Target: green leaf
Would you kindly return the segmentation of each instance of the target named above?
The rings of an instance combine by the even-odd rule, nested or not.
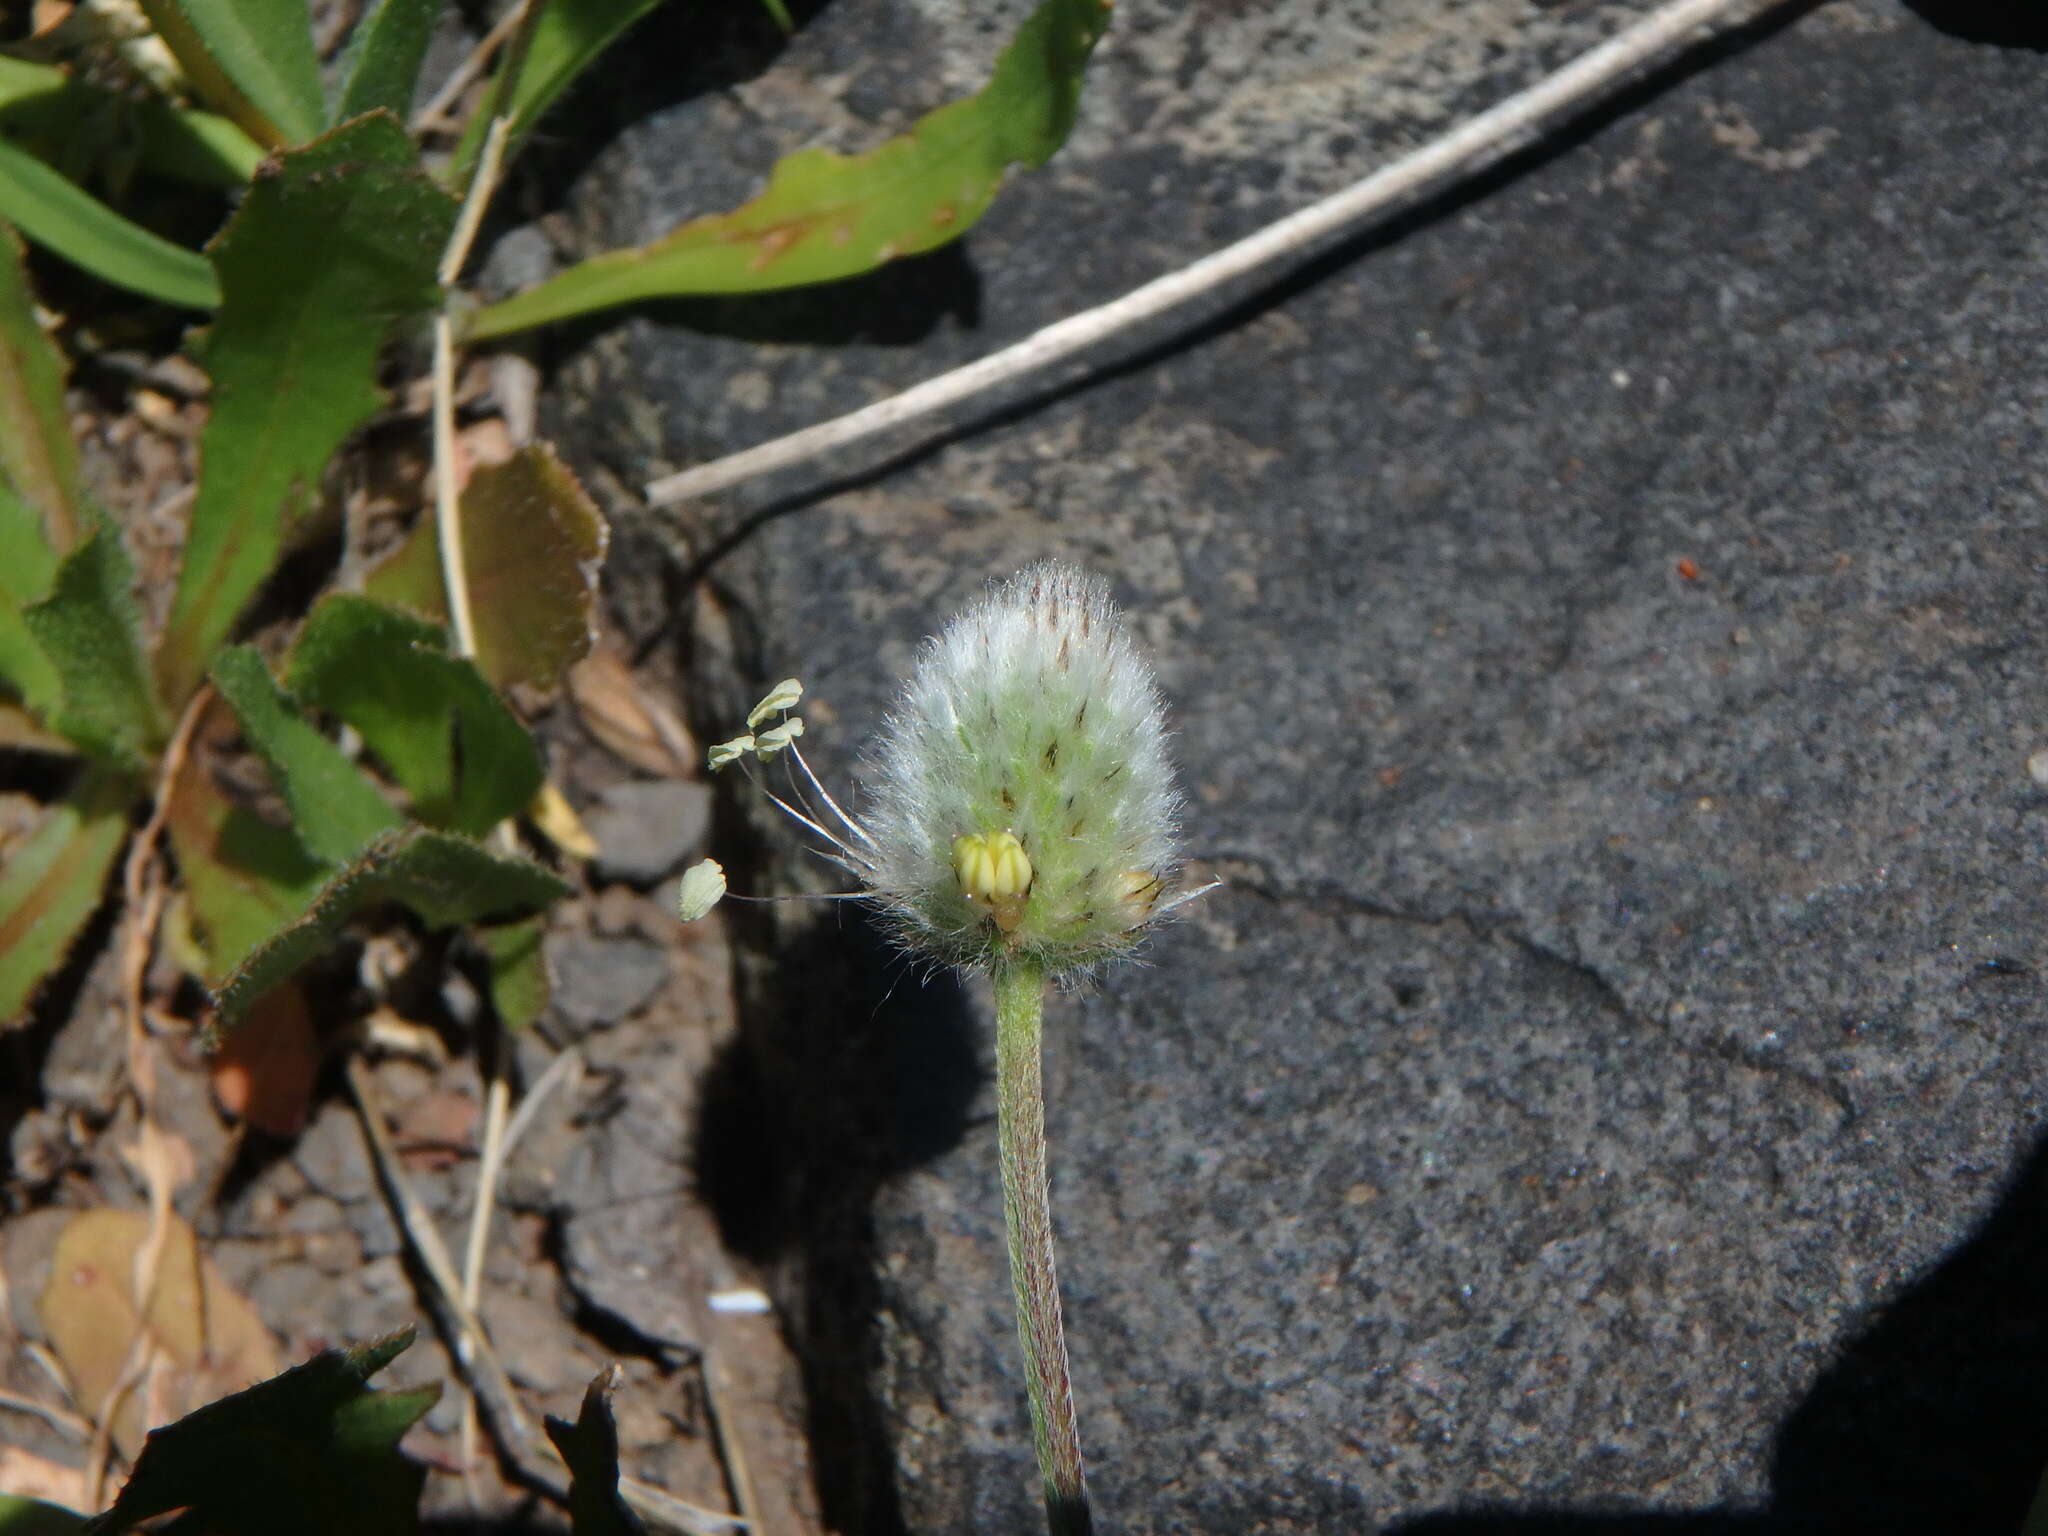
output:
[[[506,146],[507,160],[542,116],[576,78],[628,28],[659,5],[662,0],[534,0],[543,6],[523,55],[512,60],[517,71],[507,100],[494,109],[501,86],[496,82],[467,126],[451,159],[447,182],[456,187],[466,186],[477,161],[491,117],[500,111],[512,118]]]
[[[192,1528],[236,1536],[254,1536],[287,1528],[314,1536],[356,1536],[370,1532],[400,1536],[418,1529],[417,1505],[426,1469],[401,1455],[398,1441],[438,1398],[439,1385],[403,1392],[371,1392],[367,1380],[413,1341],[408,1328],[361,1348],[326,1350],[304,1364],[210,1404],[150,1434],[114,1507],[84,1526],[89,1536],[109,1536],[172,1509],[187,1508]]]
[[[501,464],[476,469],[463,491],[458,512],[479,667],[494,684],[553,688],[565,668],[587,652],[592,641],[600,573],[609,536],[605,520],[575,478],[546,445],[534,445]],[[364,594],[440,623],[447,614],[436,524],[423,517],[402,545],[365,577]]]
[[[211,672],[215,686],[233,709],[250,744],[266,762],[290,810],[294,829],[310,853],[327,863],[340,864],[354,859],[378,836],[399,826],[402,818],[344,753],[305,720],[276,684],[256,648],[244,645],[222,652]]]
[[[403,119],[409,113],[426,47],[444,0],[374,0],[373,8],[355,25],[342,63],[344,80],[334,116],[337,122],[383,107]]]
[[[203,98],[235,121],[266,149],[303,143],[320,132],[324,124],[324,100],[306,0],[140,0],[145,13]]]
[[[102,525],[58,565],[47,597],[22,609],[23,626],[54,670],[57,687],[51,723],[81,747],[122,765],[134,766],[164,739],[163,723],[140,650],[138,618],[132,591],[133,571],[118,532]]]
[[[57,563],[35,513],[10,486],[0,481],[0,684],[12,686],[24,704],[40,716],[48,713],[59,700],[58,675],[22,619],[22,605],[45,597]],[[0,424],[0,435],[19,426],[19,421]]]
[[[170,788],[165,824],[176,854],[189,929],[205,958],[204,981],[218,984],[258,946],[303,916],[322,889],[332,869],[311,857],[293,831],[266,821],[251,808],[228,798],[196,749]],[[196,734],[202,742],[210,742],[226,728],[230,711],[218,701],[209,708]]]
[[[176,306],[205,309],[220,303],[220,290],[207,260],[132,223],[31,155],[0,138],[0,213],[31,239],[109,283]]]
[[[88,145],[89,155],[119,149],[134,153],[138,166],[159,175],[232,191],[248,183],[264,151],[229,119],[205,112],[182,110],[154,98],[135,99],[52,66],[0,56],[0,127],[47,162],[72,149],[93,124],[110,123],[119,127],[119,144]]]
[[[436,304],[435,267],[456,207],[418,168],[416,150],[394,119],[380,112],[344,125],[308,147],[277,157],[212,248],[224,296],[206,355],[213,382],[212,411],[201,441],[202,467],[177,592],[158,658],[166,698],[176,704],[187,698],[247,602],[270,573],[294,524],[314,504],[323,467],[346,436],[382,404],[375,377],[379,351],[395,324]]]
[[[99,906],[109,870],[126,836],[132,789],[114,776],[90,774],[61,802],[52,808],[34,832],[0,866],[0,1025],[20,1018],[43,979],[60,966],[82,926]]]
[[[820,147],[799,151],[778,162],[762,195],[730,213],[695,219],[649,244],[592,257],[529,290],[485,307],[472,316],[467,335],[476,341],[643,298],[766,291],[847,277],[946,243],[969,228],[989,205],[1010,165],[1039,166],[1063,144],[1073,120],[1085,65],[1110,16],[1105,0],[1043,0],[1006,48],[982,92],[929,113],[906,134],[865,154],[849,157]]]
[[[532,913],[570,892],[568,886],[542,867],[527,860],[495,854],[472,840],[415,826],[379,839],[359,860],[331,877],[304,917],[254,950],[216,990],[220,1029],[231,1028],[251,1004],[332,945],[344,925],[358,913],[389,902],[405,906],[434,929]]]
[[[474,935],[489,965],[489,990],[494,1011],[503,1027],[516,1031],[530,1027],[544,1014],[551,997],[551,983],[542,942],[545,920],[537,917],[516,922],[477,928]]]
[[[617,1365],[610,1365],[589,1383],[574,1425],[552,1414],[544,1420],[547,1434],[561,1454],[571,1476],[569,1503],[573,1536],[641,1536],[645,1528],[619,1497],[618,1437],[609,1401],[622,1376]]]
[[[35,519],[24,519],[11,509],[0,511],[0,589],[20,602],[32,601],[45,590],[55,564],[55,553],[75,543],[85,515],[79,463],[64,398],[64,363],[36,318],[21,245],[11,230],[0,229],[0,473]]]
[[[356,595],[336,593],[319,603],[297,642],[290,661],[288,684],[307,706],[329,712],[354,727],[412,798],[414,813],[423,821],[478,835],[528,805],[541,784],[542,770],[535,746],[519,720],[471,662],[447,655],[438,628]]]
[[[0,1536],[74,1536],[83,1531],[86,1523],[85,1517],[50,1503],[12,1495],[0,1495]]]

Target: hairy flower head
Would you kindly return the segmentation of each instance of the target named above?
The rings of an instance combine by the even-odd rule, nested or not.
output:
[[[1082,968],[1128,948],[1160,907],[1160,895],[1177,873],[1177,795],[1166,753],[1161,705],[1148,669],[1134,652],[1103,581],[1065,564],[1047,561],[997,586],[931,640],[869,759],[872,790],[861,869],[906,942],[956,964],[975,964],[1015,952],[1031,953],[1055,973]]]
[[[1028,956],[1054,975],[1071,974],[1130,949],[1151,921],[1200,891],[1161,899],[1178,875],[1177,817],[1180,803],[1166,755],[1161,703],[1100,579],[1058,562],[1044,562],[1000,584],[931,639],[867,760],[871,795],[862,818],[849,813],[823,788],[796,744],[804,722],[787,712],[802,694],[796,679],[781,682],[748,716],[749,733],[710,748],[711,768],[788,755],[797,805],[774,796],[783,809],[831,845],[833,857],[866,883],[862,895],[879,905],[906,946],[963,967]],[[708,859],[685,880],[684,916],[699,916],[723,894],[723,874]]]

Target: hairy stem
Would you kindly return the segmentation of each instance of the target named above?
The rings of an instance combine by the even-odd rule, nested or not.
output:
[[[1048,1529],[1052,1536],[1089,1536],[1092,1531],[1063,1327],[1048,1198],[1041,1061],[1041,1028],[1046,981],[1043,965],[1029,958],[1011,958],[996,966],[998,1130],[1003,1194],[1019,1340],[1024,1362],[1036,1455],[1043,1480]]]

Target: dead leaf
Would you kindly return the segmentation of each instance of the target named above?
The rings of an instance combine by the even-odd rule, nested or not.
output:
[[[191,1226],[171,1214],[145,1327],[139,1313],[137,1263],[152,1225],[145,1213],[102,1209],[82,1213],[68,1222],[57,1244],[37,1311],[83,1413],[96,1417],[119,1381],[138,1330],[149,1353],[149,1370],[138,1389],[127,1394],[113,1418],[112,1438],[127,1458],[135,1457],[148,1430],[277,1373],[280,1367],[275,1344],[251,1303],[228,1286],[213,1263],[201,1255]]]
[[[0,1446],[0,1494],[46,1501],[76,1511],[84,1509],[86,1498],[86,1479],[83,1470],[64,1465],[16,1446]]]
[[[551,779],[542,785],[527,813],[535,828],[567,857],[584,861],[595,859],[601,850],[582,820]]]
[[[304,992],[298,984],[288,983],[263,996],[210,1060],[212,1091],[223,1113],[242,1120],[255,1129],[281,1137],[296,1136],[306,1123],[323,1057]]]
[[[544,445],[513,450],[501,422],[470,440],[477,462],[462,491],[460,515],[478,666],[500,688],[519,685],[552,692],[567,667],[588,651],[594,637],[597,584],[610,534],[601,513],[567,467]],[[363,595],[439,624],[447,621],[445,590],[436,521],[422,516],[400,546],[364,574]],[[510,456],[494,463],[486,456],[503,451]]]
[[[568,691],[584,726],[599,743],[632,766],[661,777],[676,778],[689,777],[697,764],[696,746],[677,718],[642,689],[622,657],[602,644],[567,671]]]

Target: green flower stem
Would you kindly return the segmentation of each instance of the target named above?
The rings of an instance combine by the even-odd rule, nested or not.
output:
[[[1042,1476],[1050,1536],[1089,1536],[1092,1531],[1063,1327],[1048,1199],[1041,1064],[1041,1029],[1047,976],[1041,961],[1012,955],[993,967],[997,1022],[997,1085],[1000,1162],[1018,1334],[1024,1362],[1036,1455]]]

